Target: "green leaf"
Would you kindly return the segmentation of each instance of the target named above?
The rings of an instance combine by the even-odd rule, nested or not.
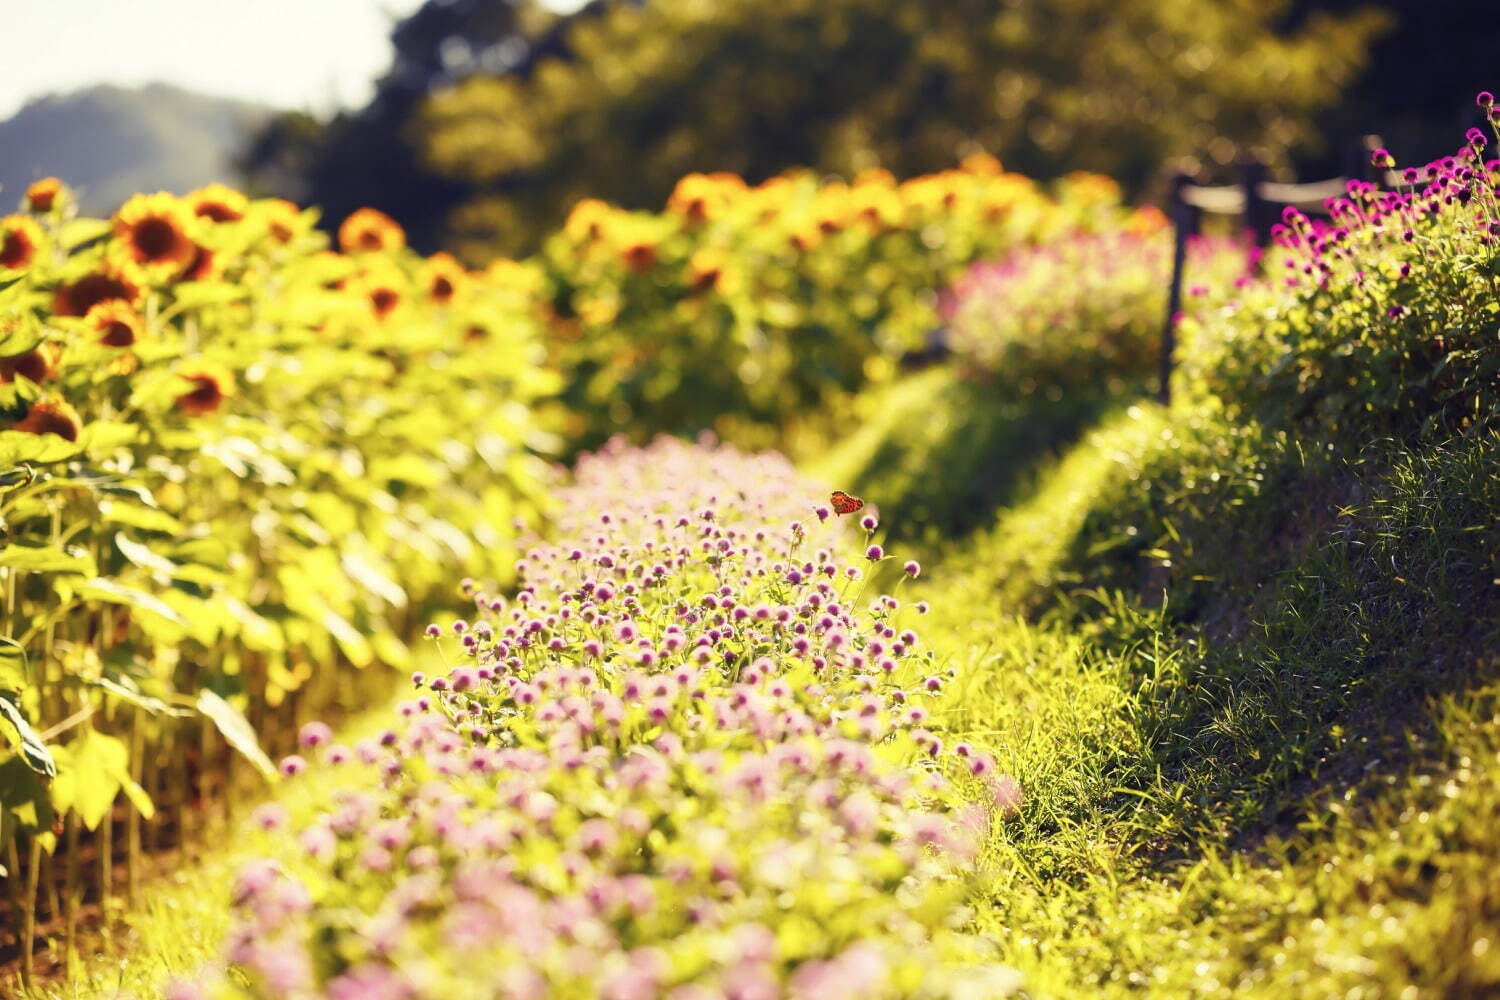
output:
[[[106,578],[99,577],[86,582],[79,591],[81,598],[126,606],[142,613],[149,621],[142,621],[142,626],[150,630],[154,638],[162,642],[179,641],[188,630],[189,624],[178,612],[159,598],[138,589],[122,585]]]
[[[29,686],[31,674],[28,659],[24,648],[12,638],[0,637],[0,691],[21,692]]]
[[[368,639],[346,619],[330,608],[325,611],[322,617],[322,624],[335,640],[344,654],[355,667],[362,668],[369,665],[374,660],[374,651]]]
[[[75,457],[83,451],[80,445],[53,434],[33,434],[21,431],[7,430],[0,432],[0,467],[8,467],[30,462],[41,464],[59,462]]]
[[[179,716],[185,713],[173,708],[160,699],[143,693],[133,679],[123,676],[117,678],[104,676],[91,682],[96,686],[108,692],[116,698],[136,706],[152,715],[164,715]]]
[[[85,245],[104,237],[110,232],[111,226],[110,220],[86,218],[77,218],[63,225],[59,234],[59,240],[69,253],[80,249]]]
[[[131,539],[122,532],[117,532],[114,537],[115,544],[123,556],[133,564],[144,569],[161,574],[168,578],[174,577],[178,569],[176,564],[152,551],[149,547]]]
[[[407,594],[400,585],[368,559],[356,552],[344,552],[341,558],[341,566],[350,577],[371,593],[379,597],[394,607],[403,608],[407,603]]]
[[[128,756],[124,744],[117,739],[85,728],[68,746],[71,767],[65,774],[58,799],[71,805],[86,829],[95,830],[107,815],[122,786],[116,775]]]
[[[119,422],[98,420],[88,423],[80,433],[79,445],[86,451],[93,455],[114,450],[121,447],[135,443],[140,437],[140,428],[136,425]]]
[[[182,308],[193,308],[209,305],[220,305],[235,301],[246,296],[248,292],[243,286],[220,282],[183,282],[176,285],[173,290],[176,305]]]
[[[15,824],[32,831],[51,831],[54,815],[49,784],[18,755],[0,763],[0,803],[11,816]]]
[[[0,692],[0,721],[7,723],[7,735],[28,767],[37,773],[50,778],[55,777],[57,771],[55,762],[41,738],[32,727],[16,703],[12,694]]]
[[[206,688],[200,692],[196,702],[196,709],[213,722],[230,745],[247,759],[269,780],[274,781],[277,777],[277,770],[260,747],[253,728],[241,712],[215,692]]]
[[[70,552],[56,547],[13,544],[0,549],[0,567],[12,568],[35,573],[75,573],[87,576],[97,576],[97,568],[91,556],[81,551]]]
[[[233,595],[225,594],[221,598],[224,607],[240,626],[239,638],[247,649],[259,652],[278,653],[284,651],[286,646],[284,633],[277,624],[261,615]]]
[[[0,473],[0,494],[30,485],[36,478],[35,471],[27,464],[22,466]]]
[[[107,500],[101,500],[98,508],[101,516],[105,522],[151,532],[174,535],[181,535],[186,530],[178,519],[163,511],[130,503]]]
[[[129,771],[129,752],[124,742],[116,737],[86,728],[68,747],[68,768],[65,773],[71,777],[71,785],[58,790],[55,800],[60,803],[69,799],[87,829],[95,830],[108,814],[115,799],[122,791],[141,814],[148,819],[154,816],[154,804],[147,793],[131,778]]]

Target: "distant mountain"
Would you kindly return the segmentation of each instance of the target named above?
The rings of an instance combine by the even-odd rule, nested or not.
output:
[[[275,114],[275,109],[257,104],[203,95],[159,82],[136,88],[101,85],[62,95],[50,95],[30,101],[9,120],[0,123],[0,216],[14,210],[30,181],[53,174],[80,190],[85,213],[107,215],[132,193],[165,190],[180,193],[213,181],[238,182],[234,160],[248,139]]]

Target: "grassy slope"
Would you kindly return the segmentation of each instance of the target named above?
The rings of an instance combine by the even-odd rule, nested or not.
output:
[[[1248,427],[1228,427],[1205,413],[1140,405],[1115,415],[1038,477],[1031,496],[953,550],[929,578],[927,595],[960,681],[951,722],[996,745],[1028,791],[1029,805],[993,842],[994,892],[974,922],[1042,996],[1097,996],[1149,987],[1163,995],[1215,995],[1237,990],[1268,996],[1474,995],[1500,986],[1500,891],[1488,875],[1499,861],[1500,640],[1500,441],[1488,433],[1416,450],[1374,441],[1352,454]]]

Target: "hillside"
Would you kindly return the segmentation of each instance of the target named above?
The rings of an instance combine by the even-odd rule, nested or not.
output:
[[[66,94],[50,95],[28,102],[14,117],[0,124],[0,205],[11,207],[29,181],[55,174],[80,191],[84,212],[107,214],[133,192],[163,189],[180,192],[214,181],[234,182],[237,174],[232,161],[245,137],[272,115],[270,107],[199,94],[162,83],[135,88],[101,85]]]

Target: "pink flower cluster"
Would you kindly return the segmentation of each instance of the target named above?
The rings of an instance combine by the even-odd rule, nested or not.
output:
[[[1236,409],[1269,421],[1295,421],[1334,433],[1373,436],[1445,433],[1494,420],[1497,325],[1494,314],[1494,273],[1500,254],[1500,160],[1484,158],[1491,139],[1472,128],[1455,154],[1418,167],[1398,168],[1390,152],[1377,149],[1371,161],[1385,172],[1390,188],[1351,180],[1344,195],[1325,202],[1326,218],[1315,218],[1289,207],[1273,231],[1276,246],[1268,253],[1269,273],[1218,315],[1194,317],[1184,331],[1183,384],[1201,386]],[[1488,93],[1476,99],[1493,126],[1500,122]]]
[[[346,749],[317,727],[303,740],[349,777],[324,810],[296,831],[298,851],[245,869],[236,891],[237,924],[225,954],[251,985],[213,987],[233,996],[399,999],[447,996],[653,998],[877,997],[905,993],[932,979],[968,878],[966,870],[990,823],[1020,808],[1020,789],[985,752],[961,742],[948,749],[932,711],[948,679],[912,628],[916,608],[868,589],[887,561],[867,528],[816,516],[818,491],[781,459],[662,439],[644,450],[614,443],[578,464],[575,485],[561,493],[556,544],[536,544],[519,563],[520,588],[504,597],[465,581],[476,613],[437,631],[458,661],[444,676],[421,676],[390,731]],[[274,810],[260,818],[272,829],[288,822]],[[918,569],[889,566],[896,585]]]
[[[947,296],[946,312],[954,354],[967,366],[1005,380],[1027,394],[1041,388],[1095,386],[1101,379],[1131,377],[1149,371],[1155,363],[1173,267],[1172,231],[1142,224],[1134,228],[1064,234],[1035,247],[1022,248],[1000,260],[974,266]],[[1198,236],[1189,241],[1184,300],[1187,311],[1219,304],[1247,281],[1257,257],[1244,240]]]

